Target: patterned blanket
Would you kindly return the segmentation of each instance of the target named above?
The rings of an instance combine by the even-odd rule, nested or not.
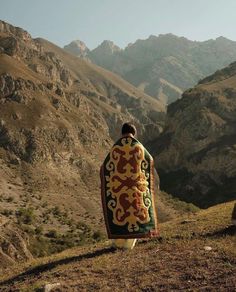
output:
[[[121,138],[116,142],[107,156],[101,168],[101,190],[102,202],[108,237],[112,239],[119,238],[139,238],[152,237],[158,235],[156,211],[154,201],[155,198],[153,182],[153,160],[151,156],[139,141],[134,138],[129,136]]]

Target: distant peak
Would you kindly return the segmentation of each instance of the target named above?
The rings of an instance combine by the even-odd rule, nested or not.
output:
[[[147,38],[151,40],[153,39],[157,39],[157,36],[155,35],[151,35]]]
[[[154,35],[150,35],[148,38],[148,40],[155,40],[159,38],[174,39],[178,39],[183,38],[178,36],[177,36],[171,33],[167,33],[165,34],[159,34],[158,36]]]
[[[179,37],[171,33],[168,33],[164,34],[159,34],[159,37],[163,37],[172,38],[179,38]]]
[[[135,43],[131,43],[126,47],[129,47],[136,43],[148,41],[152,41],[165,40],[183,40],[192,42],[193,41],[189,40],[186,38],[182,36],[178,36],[174,34],[170,33],[165,33],[167,34],[159,34],[158,36],[154,35],[150,35],[147,39],[138,39]]]
[[[112,41],[108,40],[104,40],[101,44],[100,46],[104,47],[108,47],[112,49],[119,50],[121,49]]]
[[[89,50],[85,43],[83,41],[79,40],[74,40],[69,44],[65,46],[64,47],[65,50],[75,55],[80,57],[84,57],[88,55]]]
[[[220,36],[215,39],[215,40],[219,42],[231,42],[233,41],[223,36]]]
[[[103,45],[114,45],[114,42],[110,40],[105,40],[100,44]]]
[[[69,44],[64,47],[64,48],[68,47],[72,47],[76,48],[75,47],[79,48],[83,50],[88,49],[86,45],[83,41],[79,40],[75,40],[73,41]]]
[[[75,40],[70,43],[71,44],[84,45],[86,44],[82,41],[80,40]]]
[[[116,45],[113,41],[108,40],[104,40],[98,47],[93,50],[94,51],[99,51],[97,50],[101,51],[101,50],[105,52],[107,54],[112,54],[116,52],[121,51],[121,48]]]

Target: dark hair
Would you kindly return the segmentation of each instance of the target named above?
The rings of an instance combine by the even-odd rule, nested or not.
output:
[[[136,133],[136,128],[133,124],[129,123],[124,123],[122,127],[122,131],[121,129],[122,135],[129,134],[133,134],[134,137]]]

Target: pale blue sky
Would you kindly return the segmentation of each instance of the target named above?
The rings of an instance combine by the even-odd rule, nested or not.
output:
[[[236,41],[236,0],[0,0],[0,19],[25,29],[34,37],[41,37],[49,40],[61,46],[68,44],[72,40],[79,39],[85,42],[87,46],[91,49],[100,44],[103,40],[108,39],[113,41],[121,47],[125,47],[128,43],[133,42],[138,39],[144,39],[151,35],[157,35],[163,33],[172,33],[180,36],[184,36],[192,40],[205,40],[219,36],[223,36]]]

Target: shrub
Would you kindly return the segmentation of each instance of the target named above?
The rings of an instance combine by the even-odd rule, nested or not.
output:
[[[35,228],[35,234],[39,235],[43,233],[43,227],[41,226],[39,226]]]
[[[43,202],[41,206],[43,207],[41,208],[46,208],[48,204],[46,203],[48,202]]]
[[[8,196],[10,197],[6,198],[6,201],[9,202],[9,203],[14,201],[14,197],[12,196]]]
[[[103,239],[104,237],[104,235],[99,231],[95,231],[93,234],[93,238],[95,241],[99,241]]]
[[[18,219],[18,223],[31,224],[34,222],[35,217],[33,211],[33,209],[31,208],[20,208],[16,213]]]
[[[51,238],[58,238],[59,236],[56,230],[54,228],[53,230],[49,230],[49,232],[47,234],[48,237]]]
[[[8,209],[4,209],[1,213],[3,215],[8,217],[9,216],[13,214],[13,211]]]
[[[52,211],[53,215],[58,216],[62,215],[61,214],[61,211],[59,207],[57,206],[53,208]]]
[[[28,225],[23,225],[25,226],[21,226],[21,229],[25,232],[30,235],[34,235],[35,233],[35,229],[33,228]]]

